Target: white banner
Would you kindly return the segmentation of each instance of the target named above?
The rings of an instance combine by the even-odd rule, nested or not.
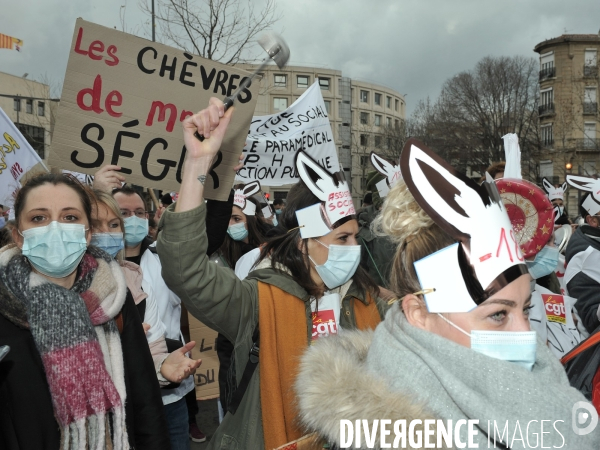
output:
[[[12,206],[14,202],[14,197],[17,190],[21,187],[21,183],[29,172],[35,169],[36,171],[40,170],[40,166],[45,167],[42,161],[14,124],[0,107],[0,204],[7,206]]]
[[[318,81],[317,79],[314,84],[304,92],[302,96],[287,109],[277,114],[253,117],[244,149],[244,167],[237,173],[236,180],[246,182],[258,180],[262,186],[278,186],[296,183],[299,179],[295,166],[295,156],[298,150],[303,150],[307,153],[329,172],[334,173],[340,170],[333,134]]]

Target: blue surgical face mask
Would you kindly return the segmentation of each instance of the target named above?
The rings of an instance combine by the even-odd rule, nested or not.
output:
[[[332,245],[328,246],[315,239],[315,241],[329,249],[328,257],[326,261],[323,265],[317,265],[309,255],[310,260],[315,264],[315,269],[325,284],[330,290],[344,284],[352,278],[360,262],[361,249],[361,245]]]
[[[442,315],[438,313],[441,318],[454,327],[471,338],[471,349],[487,356],[498,359],[514,363],[530,371],[531,371],[536,359],[537,340],[535,331],[518,332],[500,331],[472,330],[470,334],[465,331],[461,328]]]
[[[103,250],[109,254],[114,258],[120,250],[124,249],[124,242],[123,233],[118,232],[116,233],[96,233],[92,234],[91,244]]]
[[[148,234],[148,219],[141,219],[134,215],[124,219],[124,225],[125,231],[124,235],[125,245],[128,247],[134,247],[138,245]]]
[[[245,223],[241,222],[236,224],[228,226],[227,232],[232,239],[236,241],[241,241],[248,236],[248,231],[245,226]]]
[[[558,264],[559,256],[559,252],[557,247],[551,247],[546,245],[535,257],[534,261],[526,261],[527,266],[530,273],[533,278],[536,279],[546,276],[555,271]]]
[[[37,271],[52,278],[64,278],[75,271],[87,248],[86,230],[83,224],[61,223],[54,221],[46,226],[33,228],[20,232],[24,239],[22,253]]]
[[[282,209],[276,209],[275,212],[276,215],[280,215],[282,213]]]

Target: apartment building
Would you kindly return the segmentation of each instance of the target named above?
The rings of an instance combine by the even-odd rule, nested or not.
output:
[[[318,79],[334,135],[340,162],[345,171],[357,207],[361,205],[361,200],[366,190],[366,175],[373,169],[369,161],[370,150],[384,149],[387,144],[386,140],[387,130],[402,127],[406,116],[406,106],[404,96],[392,89],[372,82],[344,77],[341,71],[313,67],[291,66],[280,69],[276,66],[267,66],[261,78],[258,100],[255,115],[273,114],[286,109],[302,95],[304,91]],[[271,188],[271,199],[285,198],[290,186]],[[241,68],[251,71],[255,70],[256,65],[240,64]]]
[[[541,144],[545,149],[546,159],[540,162],[540,175],[552,180],[554,184],[562,183],[568,173],[595,176],[600,170],[600,140],[598,136],[600,124],[598,112],[598,52],[600,48],[600,33],[598,34],[566,34],[541,42],[535,46],[534,51],[539,54],[540,62],[539,78],[540,82],[539,113],[541,137]],[[569,216],[574,217],[578,215],[577,205],[581,196],[580,191],[570,188],[567,200]]]

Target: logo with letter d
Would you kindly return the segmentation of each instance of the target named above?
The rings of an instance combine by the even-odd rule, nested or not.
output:
[[[589,434],[595,429],[598,424],[599,418],[598,413],[593,405],[584,401],[576,402],[572,409],[572,428],[575,434],[582,436]]]

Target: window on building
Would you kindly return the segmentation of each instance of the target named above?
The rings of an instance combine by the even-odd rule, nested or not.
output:
[[[275,111],[281,111],[285,110],[288,106],[288,99],[286,98],[274,98],[273,101],[273,107]]]
[[[340,124],[338,124],[338,139],[341,139],[342,133],[342,125]]]
[[[381,120],[382,116],[376,114],[374,117],[374,125],[377,126],[381,126]]]
[[[367,179],[365,178],[361,178],[360,180],[361,190],[364,191],[366,190],[367,186]]]
[[[321,90],[330,90],[330,78],[319,78],[319,83]]]
[[[376,148],[380,148],[381,146],[382,141],[382,137],[380,136],[375,136],[374,139],[374,145]]]
[[[366,103],[368,103],[369,99],[369,92],[365,90],[361,90],[360,93],[360,101]]]
[[[398,111],[399,109],[399,100],[397,99],[395,99],[395,111]]]
[[[597,110],[597,100],[596,93],[597,95],[596,87],[586,87],[584,95],[583,114],[596,114]]]
[[[597,175],[596,165],[596,161],[584,161],[583,168],[583,175],[588,176],[593,176]]]
[[[545,147],[551,147],[553,144],[553,124],[547,124],[541,126],[541,135],[542,145]]]
[[[548,88],[540,91],[540,98],[539,115],[542,115],[554,112],[553,93],[553,88]]]
[[[366,134],[361,134],[360,137],[360,145],[364,147],[368,146],[368,135]]]
[[[281,199],[285,200],[287,196],[288,191],[274,191],[273,194],[273,200],[280,199]]]
[[[554,51],[540,55],[540,68],[539,79],[540,81],[549,78],[555,77],[554,55]]]
[[[45,116],[45,103],[40,101],[38,103],[38,110],[37,112],[38,116]]]
[[[328,116],[331,112],[331,101],[327,100],[324,101],[324,102],[326,110],[328,114]]]
[[[596,122],[586,122],[584,125],[584,138],[583,147],[586,149],[594,149],[596,146]]]
[[[542,185],[542,179],[545,178],[551,181],[552,184],[559,184],[558,176],[554,176],[554,171],[553,164],[552,160],[547,160],[545,161],[540,161],[539,166],[539,174],[538,183]]]
[[[366,125],[369,123],[369,113],[365,112],[361,112],[360,115],[360,123]]]
[[[368,166],[369,162],[370,162],[370,158],[367,156],[360,156],[360,163],[361,167],[365,167]]]
[[[29,114],[33,114],[33,100],[31,99],[27,99],[26,102],[26,113]]]
[[[21,111],[21,100],[17,98],[14,98],[13,104],[14,110],[15,111]]]
[[[584,56],[584,76],[594,76],[598,74],[597,61],[597,49],[586,49]]]
[[[381,101],[382,95],[379,93],[375,93],[374,96],[374,101],[375,105],[380,106],[381,106]]]
[[[45,150],[45,132],[44,128],[29,125],[17,124],[17,127],[31,146],[38,154],[43,160],[45,156],[44,152]]]
[[[386,96],[386,107],[390,109],[391,109],[392,105],[392,97],[388,96]]]
[[[309,84],[309,76],[303,75],[298,75],[297,78],[297,87],[300,88],[307,88]]]
[[[386,120],[386,126],[389,128],[391,128],[392,124],[392,119],[389,117],[387,117]]]
[[[399,119],[395,119],[395,128],[400,128],[400,123]]]
[[[277,87],[286,87],[287,85],[287,75],[283,74],[275,74],[274,77],[274,86]]]

